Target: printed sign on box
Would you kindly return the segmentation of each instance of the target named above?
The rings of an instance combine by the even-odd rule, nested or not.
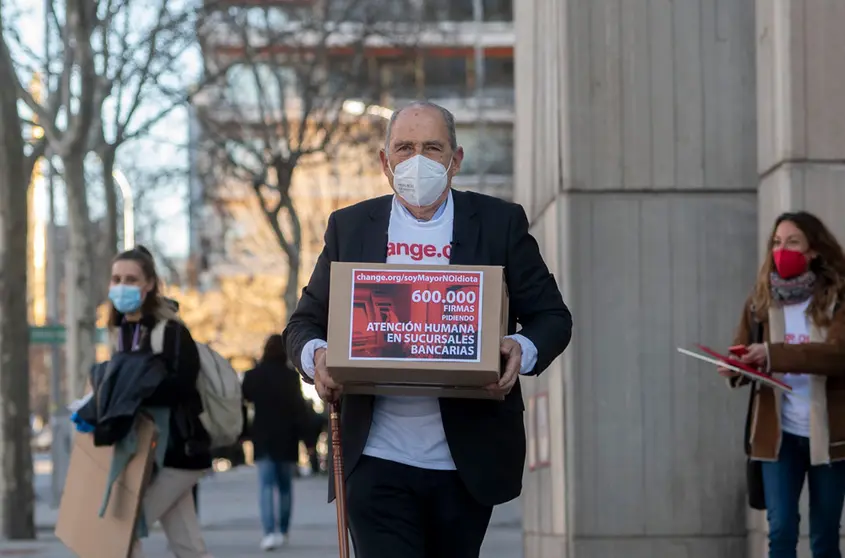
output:
[[[502,395],[493,395],[484,388],[499,380],[502,367],[500,344],[509,327],[507,290],[502,266],[444,266],[368,263],[332,262],[331,275],[326,363],[334,380],[342,383],[346,394],[404,395],[496,399],[502,399]]]
[[[482,316],[483,274],[479,272],[413,271],[354,269],[352,273],[352,298],[349,360],[397,360],[418,361],[431,360],[469,362],[479,362]]]

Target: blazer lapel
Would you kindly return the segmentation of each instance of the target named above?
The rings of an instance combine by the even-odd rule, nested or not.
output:
[[[454,219],[450,263],[454,265],[472,265],[477,263],[477,254],[479,235],[479,224],[476,211],[465,192],[452,190],[452,197],[454,204]]]
[[[385,263],[387,255],[388,229],[393,196],[385,196],[377,199],[375,204],[368,217],[368,221],[359,229],[361,243],[360,262],[365,263]]]

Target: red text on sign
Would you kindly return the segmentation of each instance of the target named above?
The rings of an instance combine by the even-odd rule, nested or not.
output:
[[[796,334],[785,334],[784,338],[785,344],[804,344],[810,342],[810,336],[806,334],[794,335]]]
[[[451,245],[446,245],[441,248],[431,244],[388,242],[388,257],[393,256],[408,256],[414,261],[420,261],[425,258],[450,258],[451,252]]]

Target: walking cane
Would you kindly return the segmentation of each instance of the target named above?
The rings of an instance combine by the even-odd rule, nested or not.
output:
[[[339,412],[339,401],[331,402],[330,413],[330,424],[333,454],[333,468],[336,502],[338,538],[340,558],[350,558],[345,483]]]

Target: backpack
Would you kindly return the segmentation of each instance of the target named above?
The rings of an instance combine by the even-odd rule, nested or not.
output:
[[[196,347],[199,355],[200,365],[197,387],[203,406],[203,411],[198,418],[211,439],[211,449],[230,446],[236,443],[240,437],[243,428],[242,399],[241,385],[239,377],[227,360],[204,343],[196,342]],[[166,321],[160,321],[151,332],[150,342],[154,353],[162,353]]]

